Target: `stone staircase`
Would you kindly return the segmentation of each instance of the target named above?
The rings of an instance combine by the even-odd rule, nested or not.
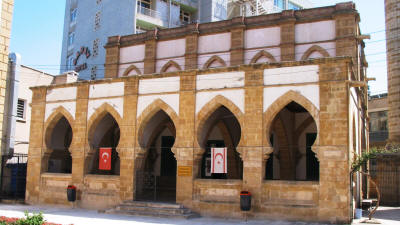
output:
[[[190,209],[183,207],[183,205],[170,203],[151,202],[139,201],[126,201],[121,204],[113,208],[107,210],[103,213],[110,214],[122,214],[126,215],[147,216],[156,217],[173,218],[177,218],[188,219],[200,217],[200,215],[191,211]]]

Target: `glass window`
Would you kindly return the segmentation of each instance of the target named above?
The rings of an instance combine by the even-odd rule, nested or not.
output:
[[[288,4],[288,9],[291,10],[298,10],[302,9],[302,7],[289,1]]]
[[[94,29],[97,30],[100,28],[100,22],[101,12],[97,12],[95,16],[95,24]]]
[[[72,70],[74,66],[74,57],[73,56],[69,56],[67,60],[67,70]]]
[[[191,16],[189,12],[186,12],[181,9],[180,12],[180,21],[184,23],[190,23],[190,18]]]
[[[93,66],[91,69],[91,80],[95,80],[97,76],[97,66]]]
[[[74,42],[75,36],[75,32],[73,32],[69,34],[68,40],[68,44],[69,46],[73,44]]]
[[[285,0],[274,0],[274,5],[282,9],[285,9]]]
[[[151,1],[149,0],[138,0],[137,3],[138,6],[141,7],[150,9],[151,7]]]
[[[25,108],[26,100],[20,99],[18,99],[17,106],[17,118],[20,119],[25,119]]]
[[[73,23],[71,22],[76,22],[77,13],[77,9],[75,9],[71,11],[70,16],[70,22]]]
[[[92,47],[93,51],[93,57],[96,57],[98,55],[99,45],[99,39],[95,39],[93,42],[93,49]]]

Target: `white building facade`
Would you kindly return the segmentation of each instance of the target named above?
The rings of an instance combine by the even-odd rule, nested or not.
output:
[[[245,4],[248,9],[252,6],[259,5],[258,14],[278,12],[285,9],[298,9],[307,8],[312,5],[306,0],[262,0],[258,1],[252,0],[245,1],[221,0],[120,0],[116,2],[111,0],[95,0],[87,1],[67,0],[66,4],[63,35],[62,52],[60,66],[60,73],[73,70],[79,73],[79,78],[87,80],[92,79],[100,79],[104,77],[105,50],[103,47],[106,43],[109,36],[121,35],[122,36],[132,34],[139,33],[156,28],[170,28],[184,25],[195,22],[202,23],[224,20],[230,17],[255,15],[254,6],[252,13],[243,13],[243,9],[238,6]],[[275,10],[262,10],[267,7],[271,7]]]

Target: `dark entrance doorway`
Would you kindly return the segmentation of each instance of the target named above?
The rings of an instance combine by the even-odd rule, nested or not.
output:
[[[136,200],[147,201],[170,202],[176,202],[176,175],[177,163],[174,154],[171,149],[175,141],[175,127],[172,121],[164,111],[160,111],[153,116],[144,129],[143,132],[142,144],[149,147],[146,148],[146,153],[143,158],[137,160],[137,164],[139,167],[136,171]]]

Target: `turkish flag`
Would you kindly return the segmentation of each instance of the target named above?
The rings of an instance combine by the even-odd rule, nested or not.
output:
[[[100,148],[99,151],[99,170],[111,170],[111,158],[112,148]]]
[[[211,164],[211,173],[227,173],[227,148],[211,148],[211,153],[212,157]]]

